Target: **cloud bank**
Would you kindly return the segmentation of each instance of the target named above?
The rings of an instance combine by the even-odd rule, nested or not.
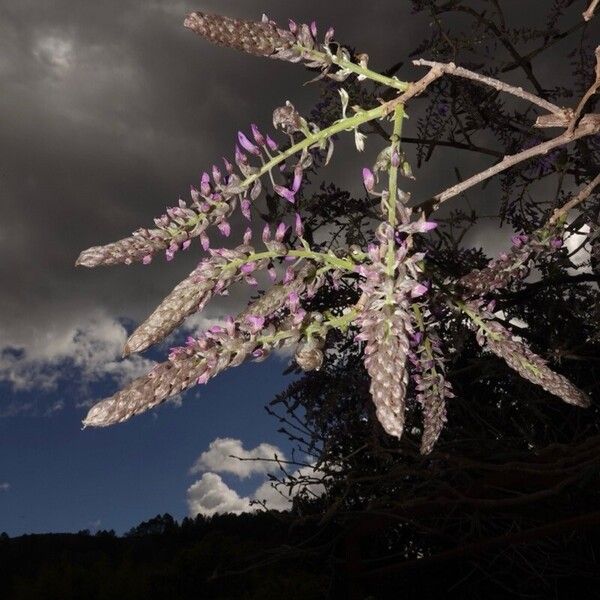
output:
[[[190,470],[191,475],[205,471],[200,479],[191,485],[187,491],[187,503],[190,516],[202,515],[209,517],[216,514],[231,513],[238,514],[255,511],[262,505],[271,510],[289,510],[294,497],[303,491],[318,496],[326,491],[320,480],[322,474],[312,466],[304,466],[294,471],[290,476],[290,481],[302,476],[310,476],[315,481],[306,486],[295,486],[291,489],[286,485],[274,486],[268,477],[248,496],[242,496],[225,482],[218,473],[227,473],[242,479],[258,474],[271,475],[277,473],[277,463],[263,459],[272,459],[276,456],[279,460],[286,461],[285,455],[278,447],[265,443],[261,443],[253,449],[245,449],[241,440],[230,438],[217,438],[210,443],[208,449],[199,456]],[[240,460],[232,457],[262,459],[264,460]]]

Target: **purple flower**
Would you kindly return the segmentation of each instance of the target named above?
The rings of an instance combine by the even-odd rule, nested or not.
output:
[[[288,295],[287,302],[288,306],[291,312],[294,313],[298,310],[299,306],[299,296],[296,292],[292,292]]]
[[[247,165],[248,163],[248,159],[246,155],[242,152],[237,144],[236,143],[235,150],[235,161],[238,166]]]
[[[563,245],[563,240],[559,238],[553,238],[550,242],[550,244],[553,248],[558,249],[562,247]]]
[[[202,248],[206,251],[208,251],[210,247],[210,241],[206,233],[204,232],[203,231],[200,235],[200,240]]]
[[[152,256],[153,255],[149,254],[143,257],[142,261],[144,265],[150,264],[152,260]]]
[[[418,346],[421,342],[423,338],[423,333],[419,331],[418,331],[411,335],[411,342],[414,346]]]
[[[220,170],[219,169],[216,165],[212,165],[212,175],[214,180],[216,184],[219,184],[221,180],[222,175]]]
[[[295,192],[284,187],[280,185],[274,185],[274,191],[279,195],[287,200],[291,203],[295,203]]]
[[[277,277],[277,273],[274,267],[272,265],[267,268],[268,277],[269,275],[270,280],[274,282],[275,281]]]
[[[206,197],[210,196],[211,190],[210,183],[210,178],[209,173],[205,172],[202,174],[201,181],[201,185],[200,190],[202,195]]]
[[[266,137],[266,143],[269,149],[274,152],[278,149],[278,146],[276,142],[268,135]]]
[[[289,29],[291,33],[295,34],[297,32],[298,28],[297,23],[291,19],[289,19],[288,24]]]
[[[302,182],[303,171],[300,162],[295,166],[294,173],[294,177],[292,186],[292,190],[295,194],[299,189]]]
[[[304,309],[300,308],[299,309],[295,311],[293,317],[293,322],[295,326],[300,325],[306,316],[306,312]]]
[[[313,20],[310,25],[310,31],[313,37],[316,38],[317,36],[317,28],[316,21]]]
[[[190,246],[191,245],[191,241],[190,239],[183,241],[182,248],[183,250],[187,250]]]
[[[232,164],[224,157],[223,158],[223,162],[226,170],[229,175],[230,175],[233,173],[234,169]]]
[[[247,275],[248,274],[252,273],[256,268],[256,263],[254,262],[247,262],[240,267],[241,272]]]
[[[247,315],[246,320],[250,326],[250,330],[252,333],[256,333],[262,329],[264,325],[265,321],[265,317],[261,316],[251,315]]]
[[[263,242],[266,243],[270,241],[271,237],[271,232],[269,224],[268,223],[263,227],[262,238]]]
[[[236,327],[234,318],[230,315],[227,315],[224,320],[224,327],[228,335],[232,337],[235,333],[235,331]]]
[[[528,242],[529,239],[527,235],[523,234],[518,234],[513,236],[512,236],[511,240],[513,245],[517,248],[521,248],[524,244]]]
[[[303,235],[304,229],[300,213],[296,213],[295,216],[295,232],[298,237],[302,237]]]
[[[288,267],[285,272],[282,282],[283,284],[287,284],[291,282],[294,278],[294,271],[290,268],[292,267]]]
[[[436,228],[437,228],[438,224],[437,222],[431,221],[420,221],[417,223],[418,229],[416,230],[422,233],[428,232]]]
[[[281,222],[278,226],[275,233],[275,239],[280,242],[282,241],[285,235],[287,229],[287,225],[285,223]]]
[[[239,131],[237,135],[238,135],[238,140],[241,146],[248,152],[255,155],[260,156],[261,153],[259,148],[255,145],[247,138],[243,132]]]
[[[207,370],[201,375],[196,380],[198,385],[206,384],[210,378],[210,370]]]
[[[243,241],[244,245],[248,245],[252,239],[252,231],[250,227],[247,227],[245,231],[243,238]]]
[[[363,181],[365,187],[368,192],[371,192],[374,188],[375,183],[374,176],[371,170],[365,167],[362,171]]]
[[[169,261],[173,260],[175,254],[178,249],[179,249],[177,244],[176,243],[172,243],[166,250],[165,252],[167,261]]]
[[[253,136],[256,142],[259,146],[264,146],[265,144],[265,138],[259,130],[257,126],[255,124],[251,124],[251,128]]]
[[[222,235],[228,238],[231,232],[231,228],[230,225],[228,221],[225,220],[220,222],[217,226]]]
[[[427,293],[428,289],[428,286],[420,283],[416,283],[413,287],[410,294],[412,298],[415,298],[421,296],[426,293]]]
[[[243,198],[241,202],[241,206],[240,206],[242,214],[247,220],[251,220],[251,214],[250,210],[251,204],[248,198]]]
[[[391,156],[391,163],[392,167],[397,168],[400,166],[400,158],[399,153],[395,149]]]

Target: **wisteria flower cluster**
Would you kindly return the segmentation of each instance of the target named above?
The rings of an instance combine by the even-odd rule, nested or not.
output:
[[[406,104],[445,72],[435,64],[421,80],[409,83],[371,71],[366,54],[353,55],[334,40],[332,28],[320,40],[316,24],[297,24],[291,20],[285,29],[265,17],[259,23],[194,12],[185,19],[185,27],[215,44],[262,56],[303,64],[339,85],[342,117],[324,129],[302,117],[290,102],[273,110],[274,133],[266,134],[254,123],[238,134],[232,158],[206,170],[188,198],[155,220],[155,228],[136,230],[130,237],[83,251],[76,263],[88,267],[136,262],[149,263],[162,252],[170,262],[181,251],[191,250],[195,237],[205,256],[198,265],[130,336],[123,353],[140,352],[163,340],[189,316],[202,310],[214,295],[224,295],[237,281],[257,286],[257,274],[264,272],[274,284],[240,313],[196,337],[189,337],[184,346],[172,348],[167,360],[113,396],[91,407],[83,426],[108,426],[150,409],[195,384],[204,384],[215,375],[248,359],[263,360],[276,348],[294,347],[297,364],[305,371],[319,369],[326,357],[328,332],[335,329],[353,337],[364,349],[364,363],[371,379],[371,393],[379,422],[388,434],[400,439],[405,426],[405,406],[412,389],[423,413],[422,453],[430,453],[446,421],[446,401],[453,397],[440,337],[437,304],[462,315],[465,325],[474,328],[480,345],[505,360],[519,374],[573,405],[586,406],[589,400],[497,321],[490,306],[490,295],[527,276],[533,258],[542,253],[558,251],[563,244],[564,214],[531,235],[519,234],[512,239],[512,248],[482,268],[456,280],[440,280],[431,275],[426,254],[417,251],[418,237],[427,235],[438,226],[424,211],[409,208],[410,196],[399,188],[399,177],[414,177],[400,145]],[[252,239],[258,227],[252,225],[253,208],[267,187],[283,202],[295,205],[308,168],[315,166],[315,156],[323,157],[325,165],[334,153],[333,137],[342,132],[353,132],[357,150],[364,150],[366,137],[359,127],[375,120],[383,127],[391,125],[390,141],[371,166],[363,168],[362,181],[368,195],[379,204],[381,217],[374,240],[364,247],[354,245],[334,252],[310,246],[299,211],[290,223],[265,224],[259,240]],[[394,98],[371,107],[351,106],[343,83],[353,75],[358,82],[376,82],[398,92]],[[358,302],[323,311],[312,310],[310,301],[324,285],[338,286],[342,281],[356,290]],[[236,210],[249,222],[238,245],[231,249],[211,246],[215,228],[221,236],[235,235],[230,224]]]

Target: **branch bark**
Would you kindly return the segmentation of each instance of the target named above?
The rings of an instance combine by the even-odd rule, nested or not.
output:
[[[599,4],[600,0],[592,0],[588,8],[582,14],[583,17],[585,21],[589,21],[593,18],[594,14],[595,11]]]
[[[440,63],[421,59],[413,61],[413,65],[420,66],[437,67],[444,73],[451,75],[468,79],[478,82],[493,88],[510,94],[528,101],[553,114],[561,115],[564,113],[564,109],[548,101],[526,91],[519,87],[512,86],[494,78],[480,74],[458,66],[453,63]]]
[[[581,138],[597,133],[600,129],[600,120],[598,123],[594,122],[582,122],[573,132],[567,131],[555,138],[513,155],[507,155],[497,164],[447,189],[433,197],[433,205],[432,210],[436,210],[440,204],[453,197],[460,194],[473,186],[494,176],[512,167],[519,163],[539,155],[546,154],[553,149],[567,144]],[[429,200],[426,204],[432,203]],[[422,207],[420,204],[418,208]]]

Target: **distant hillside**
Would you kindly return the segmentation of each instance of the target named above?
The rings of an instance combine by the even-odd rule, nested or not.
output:
[[[329,580],[324,566],[295,558],[238,575],[230,575],[210,580],[214,574],[232,568],[242,568],[264,557],[264,552],[277,548],[286,543],[289,532],[286,514],[253,514],[217,516],[209,520],[200,517],[195,520],[185,519],[180,525],[169,515],[159,516],[134,528],[125,537],[116,537],[113,532],[102,531],[93,536],[86,531],[75,534],[40,534],[9,538],[5,534],[0,539],[0,598],[8,600],[60,600],[81,599],[90,600],[135,599],[242,598],[246,599],[281,598],[320,598]]]

